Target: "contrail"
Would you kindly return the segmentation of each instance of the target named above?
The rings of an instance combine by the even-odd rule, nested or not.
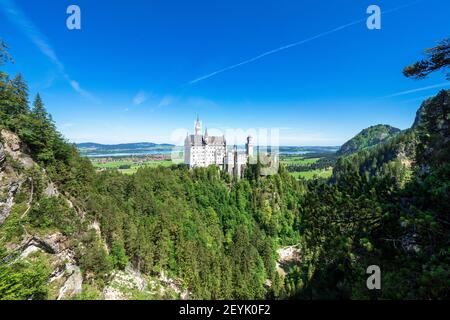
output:
[[[239,67],[253,62],[268,56],[290,48],[298,46],[331,34],[342,30],[348,28],[352,26],[366,21],[368,18],[363,18],[340,26],[330,30],[300,41],[296,42],[265,52],[259,55],[241,62],[224,68],[213,72],[195,79],[187,84],[192,85],[212,77],[219,74]],[[388,14],[410,6],[423,1],[424,0],[419,0],[391,9],[382,12],[382,14]]]
[[[392,94],[382,97],[383,98],[389,98],[401,96],[406,95],[413,93],[424,91],[436,88],[450,86],[450,83],[448,82],[444,82],[442,83],[436,84],[410,90],[403,91]]]
[[[283,46],[273,50],[268,51],[250,59],[241,62],[227,67],[211,73],[193,80],[188,84],[194,84],[200,81],[205,80],[211,77],[226,71],[234,69],[241,66],[255,61],[272,54],[306,43],[319,38],[330,34],[346,28],[353,25],[360,23],[367,19],[360,19],[362,20],[355,21],[328,31],[322,33],[304,40],[303,40]]]

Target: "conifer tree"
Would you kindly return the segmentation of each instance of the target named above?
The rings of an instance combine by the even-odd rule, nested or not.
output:
[[[8,47],[6,43],[1,39],[0,40],[0,66],[2,66],[6,61],[14,62],[8,52]]]
[[[442,40],[437,46],[425,50],[426,59],[424,59],[404,68],[403,73],[406,77],[411,77],[417,79],[421,79],[425,78],[430,74],[434,72],[439,70],[448,71],[450,67],[450,38]],[[447,73],[447,80],[450,80],[450,73]]]
[[[51,121],[51,117],[48,113],[45,108],[45,106],[41,98],[39,92],[34,99],[32,113],[36,119],[46,122],[47,121]]]
[[[7,112],[13,116],[21,115],[22,114],[26,114],[29,110],[28,102],[29,92],[28,86],[25,81],[22,75],[19,72],[11,81],[10,79],[10,84],[12,92],[12,97],[13,103],[12,108]]]

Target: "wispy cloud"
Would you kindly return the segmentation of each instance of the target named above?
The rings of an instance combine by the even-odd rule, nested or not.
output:
[[[312,41],[332,34],[350,27],[367,21],[367,17],[366,17],[342,25],[327,31],[318,34],[310,37],[306,39],[299,41],[286,45],[280,47],[263,53],[254,57],[218,70],[197,78],[187,84],[192,85],[197,83],[208,79],[224,72],[232,70],[250,63],[254,62],[263,58],[277,53],[285,50],[305,44]],[[383,10],[383,14],[388,14],[410,6],[423,1],[424,0],[417,0],[407,4],[384,11]]]
[[[157,108],[161,108],[164,107],[171,105],[176,99],[172,96],[168,95],[165,95],[160,101],[157,106]]]
[[[98,103],[99,101],[98,99],[94,97],[91,93],[81,88],[78,82],[74,80],[70,79],[70,77],[66,74],[64,74],[65,79],[67,80],[72,88],[83,97],[84,97],[90,100],[94,101]]]
[[[91,93],[81,88],[80,84],[69,76],[65,70],[64,64],[60,60],[44,35],[38,28],[14,2],[14,0],[0,0],[0,10],[2,10],[8,19],[22,31],[29,39],[41,52],[44,55],[55,65],[59,73],[65,79],[75,92],[86,98],[96,102],[99,102]]]
[[[138,92],[133,99],[133,101],[132,101],[134,105],[140,105],[146,101],[147,99],[147,94],[143,91],[142,90]]]
[[[154,101],[153,102],[153,107],[151,108],[151,112],[154,112],[161,108],[167,107],[174,104],[179,102],[179,98],[169,94],[167,94],[160,97],[155,97]]]
[[[419,88],[408,90],[398,92],[382,97],[383,98],[389,98],[407,95],[410,94],[420,92],[429,90],[442,87],[450,86],[450,83],[448,82],[444,82],[438,84],[426,86]]]
[[[149,93],[143,90],[139,90],[132,100],[132,105],[137,106],[144,104],[153,106],[152,112],[153,111],[157,109],[165,107],[171,105],[177,101],[177,98],[173,96],[168,94],[166,95],[158,95],[153,93]]]

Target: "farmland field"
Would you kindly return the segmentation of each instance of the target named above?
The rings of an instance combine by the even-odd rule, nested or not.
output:
[[[327,179],[331,177],[332,175],[332,169],[330,168],[328,169],[320,169],[308,171],[300,172],[290,172],[290,176],[291,175],[297,178],[302,178],[308,180],[319,178]]]
[[[315,163],[321,159],[322,158],[306,158],[303,156],[292,156],[290,157],[285,157],[281,159],[281,163],[288,165],[310,165]]]
[[[96,159],[91,159],[92,162],[95,168],[99,170],[111,170],[116,169],[120,172],[126,174],[132,174],[137,172],[139,168],[150,167],[156,167],[160,166],[167,167],[172,166],[174,163],[170,159],[158,160],[151,160],[139,161],[127,160],[109,161],[103,162],[105,161],[100,161]]]

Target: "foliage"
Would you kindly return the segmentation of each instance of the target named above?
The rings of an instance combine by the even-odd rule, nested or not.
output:
[[[95,236],[95,231],[91,230],[83,239],[82,243],[78,249],[77,259],[78,259],[80,267],[84,273],[86,279],[93,278],[97,278],[102,284],[106,280],[112,270],[112,263],[111,259],[108,254],[103,243]]]
[[[301,184],[287,175],[256,181],[241,180],[234,183],[228,188],[226,180],[214,167],[190,171],[182,167],[167,168],[142,168],[132,177],[112,171],[98,173],[96,197],[92,199],[92,214],[102,227],[102,233],[109,244],[114,248],[122,241],[130,261],[142,271],[151,274],[163,271],[183,280],[189,291],[199,298],[264,298],[264,283],[266,278],[274,275],[275,264],[274,249],[276,243],[295,243],[299,236],[291,227],[295,222],[295,203],[300,196]],[[111,255],[115,256],[116,248],[111,250]]]
[[[406,77],[412,77],[417,79],[421,79],[425,78],[430,74],[441,69],[445,70],[449,69],[450,65],[450,39],[446,38],[440,42],[434,47],[425,50],[426,59],[422,60],[404,68],[403,73]],[[447,73],[447,79],[450,80],[450,73]]]
[[[4,41],[0,39],[0,66],[2,66],[5,62],[9,61],[13,62],[12,58],[11,57],[8,52],[8,47]]]
[[[125,249],[122,243],[118,241],[114,241],[111,248],[111,253],[110,253],[112,260],[113,267],[120,270],[124,270],[128,263],[128,258],[126,255]]]
[[[44,197],[33,205],[28,215],[28,220],[31,225],[36,228],[46,229],[49,228],[56,228],[62,231],[66,235],[71,235],[80,227],[77,216],[73,209],[69,208],[66,202],[62,199],[58,197],[54,197],[48,198]]]
[[[301,278],[303,286],[294,290],[298,298],[357,299],[445,299],[449,297],[449,220],[450,169],[447,156],[449,135],[445,122],[448,114],[446,101],[450,92],[446,91],[425,103],[413,128],[375,147],[338,160],[333,177],[333,185],[310,183],[308,192],[302,203],[303,263],[296,276]],[[365,288],[365,268],[374,264],[382,268],[382,291],[373,293]]]
[[[29,261],[20,261],[9,264],[0,264],[0,300],[26,300],[30,299],[37,300],[41,300],[46,299],[48,291],[47,281],[50,275],[50,269],[47,263],[43,257],[37,257]]]

